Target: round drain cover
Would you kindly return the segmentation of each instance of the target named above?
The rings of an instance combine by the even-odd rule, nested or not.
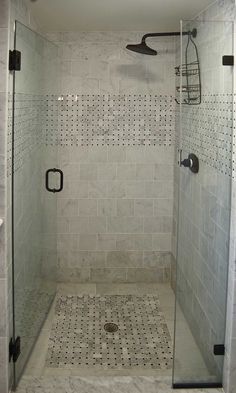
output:
[[[104,326],[104,330],[107,332],[112,333],[116,332],[118,329],[118,325],[114,323],[106,323]]]

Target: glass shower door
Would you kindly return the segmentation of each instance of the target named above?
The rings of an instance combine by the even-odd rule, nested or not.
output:
[[[56,284],[55,276],[56,270],[56,194],[48,192],[45,187],[45,176],[46,170],[57,165],[57,154],[55,146],[47,147],[45,141],[45,136],[48,127],[46,114],[48,94],[56,94],[57,82],[57,48],[42,37],[16,21],[15,28],[15,50],[21,52],[21,70],[13,72],[13,101],[12,164],[12,243],[13,277],[13,340],[20,339],[20,353],[18,359],[14,363],[14,381],[16,385],[27,361],[55,294]],[[51,186],[58,181],[56,174],[52,174],[49,179]]]
[[[192,171],[193,161],[186,161],[179,167],[178,235],[177,247],[176,309],[173,387],[213,387],[222,385],[224,353],[228,267],[231,190],[231,154],[233,123],[233,67],[224,63],[223,56],[233,56],[233,26],[231,22],[183,21],[181,27],[181,62],[179,75],[180,125],[179,136],[180,162],[188,158],[190,153],[194,153],[199,161],[199,171]],[[191,38],[194,43],[190,42],[190,36],[183,33],[196,29],[196,36]],[[196,62],[198,54],[199,70]]]

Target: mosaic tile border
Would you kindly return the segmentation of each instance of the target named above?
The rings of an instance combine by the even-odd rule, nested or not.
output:
[[[47,113],[45,135],[46,145],[52,145],[57,144],[61,146],[141,146],[150,145],[169,146],[174,144],[174,100],[172,96],[156,95],[62,95],[59,97],[51,96],[47,96]],[[55,114],[57,110],[59,111],[58,120],[58,135],[55,134]]]
[[[181,117],[182,121],[182,146],[185,150],[194,152],[204,163],[214,168],[218,171],[228,176],[232,176],[232,171],[236,170],[232,166],[233,131],[234,131],[233,124],[234,111],[233,110],[233,98],[232,94],[210,94],[203,96],[201,105],[197,106],[189,106],[183,105]]]
[[[25,157],[43,141],[46,146],[172,146],[179,143],[179,136],[175,134],[175,124],[178,120],[178,106],[175,106],[173,97],[157,95],[62,95],[47,95],[17,94],[16,96],[15,169],[16,171],[23,165]],[[236,159],[232,149],[235,144],[235,111],[233,105],[232,94],[211,94],[202,96],[202,104],[198,106],[182,106],[182,121],[183,149],[194,151],[204,163],[216,169],[221,173],[235,178],[236,166]],[[8,177],[11,173],[12,139],[12,97],[9,97],[8,132]]]
[[[14,138],[14,156],[15,154],[14,167],[15,171],[19,170],[30,157],[30,153],[36,150],[42,144],[43,130],[43,125],[45,120],[46,110],[46,105],[45,96],[41,95],[17,93],[15,96],[15,115],[14,119],[15,123]],[[8,98],[8,126],[7,149],[7,171],[8,177],[11,173],[12,163],[12,104],[13,96],[10,94]]]

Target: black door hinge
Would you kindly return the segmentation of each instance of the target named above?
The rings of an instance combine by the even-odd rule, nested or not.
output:
[[[21,69],[21,52],[16,50],[11,51],[10,49],[9,54],[9,70],[12,71],[20,71]]]
[[[21,352],[21,340],[19,336],[15,339],[15,340],[11,338],[9,345],[9,363],[12,359],[14,363],[16,362]]]
[[[234,56],[230,55],[224,55],[222,58],[222,65],[225,66],[234,66]]]
[[[222,343],[222,345],[214,345],[214,355],[218,356],[219,355],[225,355],[225,347]]]

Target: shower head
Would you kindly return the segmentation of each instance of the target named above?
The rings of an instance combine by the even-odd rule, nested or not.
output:
[[[142,43],[136,44],[130,44],[126,46],[127,49],[137,53],[148,55],[153,55],[153,56],[157,55],[157,51],[147,46],[145,39],[144,37],[141,42]]]
[[[126,46],[127,49],[137,53],[148,55],[157,55],[157,51],[147,46],[146,42],[146,38],[151,37],[168,37],[173,36],[190,35],[194,38],[196,38],[197,34],[197,30],[195,27],[192,31],[182,32],[183,33],[178,32],[174,32],[154,33],[149,33],[145,34],[142,38],[141,43],[137,44],[130,44]]]

